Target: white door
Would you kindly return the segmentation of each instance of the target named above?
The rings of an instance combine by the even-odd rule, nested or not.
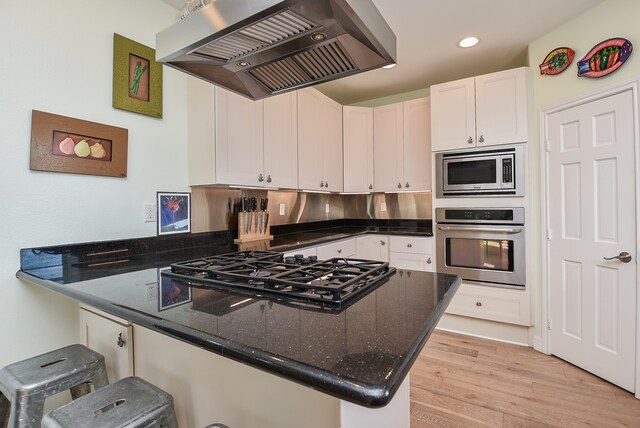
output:
[[[636,247],[633,101],[631,90],[551,114],[547,119],[548,161],[548,222],[550,234],[549,248],[550,310],[551,322],[550,341],[551,353],[630,391],[634,391],[635,377],[636,312]],[[633,259],[628,263],[603,258],[618,255],[627,251]]]

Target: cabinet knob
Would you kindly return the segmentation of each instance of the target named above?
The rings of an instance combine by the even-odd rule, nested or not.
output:
[[[483,306],[482,305],[482,304],[479,300],[477,303],[476,301],[476,306],[479,307]]]
[[[267,177],[267,183],[271,183],[272,181],[272,177],[271,179],[270,173]]]
[[[126,342],[127,341],[123,338],[123,334],[121,333],[119,333],[116,344],[117,344],[118,347],[122,348],[125,346]]]
[[[261,173],[260,172],[258,179],[259,182],[263,182],[264,180],[263,174]]]
[[[325,188],[329,187],[328,181],[324,183],[326,184],[324,186]]]
[[[373,185],[371,183],[369,186],[370,191],[371,190],[373,189]]]
[[[472,144],[473,142],[473,140],[471,136],[470,136],[467,141],[468,144]]]
[[[402,188],[402,186],[400,182],[399,182],[397,186],[398,188]]]
[[[432,259],[430,256],[427,260],[427,264],[432,264]]]
[[[342,249],[338,249],[337,252],[338,254],[342,253]]]
[[[322,181],[321,180],[320,185],[321,188],[324,187],[324,181]]]
[[[408,248],[412,248],[412,244],[410,243],[408,243],[407,246]]]
[[[380,240],[380,242],[381,246],[385,246],[386,244],[387,243],[383,240]]]
[[[485,141],[483,135],[481,135],[479,139],[479,142],[482,143]]]
[[[405,188],[409,188],[410,186],[408,182],[406,182],[405,187]]]

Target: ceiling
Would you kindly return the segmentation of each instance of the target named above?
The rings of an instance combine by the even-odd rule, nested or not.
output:
[[[397,36],[397,67],[387,70],[379,69],[315,86],[321,91],[342,104],[350,104],[405,92],[426,88],[434,84],[525,65],[528,44],[586,10],[603,1],[601,0],[372,0]],[[471,35],[477,36],[482,40],[475,48],[463,49],[457,46],[458,40]],[[178,9],[184,4],[184,0],[160,0]],[[557,46],[550,46],[550,51]]]

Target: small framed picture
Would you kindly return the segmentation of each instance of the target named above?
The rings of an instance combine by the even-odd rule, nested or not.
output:
[[[170,308],[179,306],[188,303],[192,301],[191,286],[181,284],[165,276],[161,275],[160,270],[158,272],[158,282],[160,290],[158,294],[158,310],[159,312]]]
[[[157,213],[158,235],[163,235],[183,233],[189,233],[191,230],[191,213],[190,198],[191,194],[187,192],[181,193],[157,192]]]

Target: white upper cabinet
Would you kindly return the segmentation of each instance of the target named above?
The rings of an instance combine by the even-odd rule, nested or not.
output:
[[[317,190],[337,192],[343,191],[342,114],[342,106],[314,89],[303,89],[298,92],[298,188],[305,190]]]
[[[402,187],[403,151],[403,132],[404,134],[402,111],[402,102],[374,108],[374,172],[375,182],[374,187],[377,192],[399,191]]]
[[[215,108],[216,134],[215,138],[216,154],[216,178],[218,183],[240,185],[260,186],[264,184],[263,162],[263,101],[253,101],[229,91],[216,87],[215,94]]]
[[[404,159],[403,178],[402,185],[405,190],[431,190],[431,106],[429,97],[403,102],[404,136],[403,159]]]
[[[298,185],[298,167],[297,163],[298,151],[297,106],[297,92],[290,92],[267,98],[263,100],[264,106],[264,187],[296,189]]]
[[[431,86],[432,112],[432,150],[437,151],[459,149],[525,142],[528,138],[528,68],[523,67]]]
[[[430,101],[428,97],[374,108],[374,164],[375,190],[379,192],[389,192],[405,190],[410,190],[422,191],[431,190],[431,164]]]
[[[343,106],[343,134],[344,156],[344,192],[372,192],[374,189],[374,182],[373,117],[373,108],[361,107]]]

